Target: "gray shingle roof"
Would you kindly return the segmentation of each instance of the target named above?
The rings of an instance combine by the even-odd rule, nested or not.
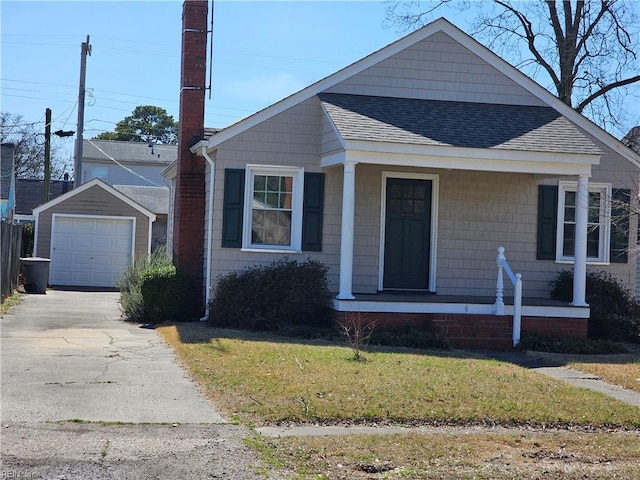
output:
[[[561,153],[579,153],[598,154],[602,153],[574,124],[550,107],[491,104],[352,95],[321,93],[319,99],[344,140],[358,140],[425,145],[433,145]]]
[[[16,214],[31,215],[34,208],[45,203],[44,198],[44,179],[16,179]],[[49,200],[52,200],[65,193],[73,188],[73,181],[51,180],[49,190]]]
[[[158,215],[167,215],[169,211],[169,189],[162,187],[125,186],[114,185],[114,188],[150,211]]]
[[[146,142],[128,142],[108,140],[100,140],[92,139],[83,141],[83,159],[110,160],[109,156],[120,162],[153,163],[167,165],[177,159],[178,151],[177,145],[170,145],[156,144],[151,147]]]

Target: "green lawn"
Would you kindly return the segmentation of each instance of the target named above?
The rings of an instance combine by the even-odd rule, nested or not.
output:
[[[348,347],[331,344],[305,344],[295,340],[264,335],[213,329],[201,324],[185,323],[159,328],[160,332],[176,350],[190,371],[217,403],[243,422],[261,425],[273,423],[294,422],[335,424],[372,422],[415,425],[430,424],[446,424],[450,425],[485,424],[553,426],[583,425],[640,428],[640,410],[591,391],[579,389],[511,364],[474,357],[470,352],[410,351],[373,351],[365,353],[366,361],[355,362]]]
[[[260,334],[214,329],[195,322],[160,327],[158,329],[215,404],[229,417],[247,425],[290,424],[396,424],[420,426],[411,433],[399,435],[361,435],[290,438],[266,438],[256,434],[246,441],[262,455],[265,471],[276,470],[285,478],[301,480],[343,479],[482,480],[599,480],[640,478],[640,409],[587,390],[575,388],[515,365],[489,360],[459,351],[378,350],[365,352],[366,362],[352,361],[353,351],[345,346],[319,341],[315,343]]]

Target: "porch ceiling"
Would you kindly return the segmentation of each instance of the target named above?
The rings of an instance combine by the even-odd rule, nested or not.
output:
[[[457,169],[558,174],[590,174],[591,165],[597,164],[602,153],[574,124],[550,107],[490,104],[334,94],[319,94],[320,100],[336,134],[341,138],[345,150],[323,156],[323,167],[347,162],[388,164]]]

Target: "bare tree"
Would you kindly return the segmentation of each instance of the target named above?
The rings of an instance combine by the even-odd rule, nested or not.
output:
[[[15,147],[15,169],[17,178],[44,178],[44,122],[28,123],[19,115],[3,112],[0,115],[0,143],[13,143]],[[63,177],[65,171],[69,172],[71,167],[58,156],[56,146],[51,147],[51,177],[55,179]]]
[[[638,47],[640,43],[640,3],[634,0],[533,0],[529,1],[499,0],[473,2],[457,0],[441,0],[428,3],[429,8],[421,9],[418,1],[396,1],[388,3],[386,20],[405,30],[419,27],[431,20],[436,12],[447,4],[462,10],[477,8],[477,14],[471,34],[553,92],[562,101],[609,131],[615,130],[624,132],[629,126],[640,123],[640,113],[632,105],[638,102],[630,99],[627,87],[640,81],[640,63],[638,57]],[[546,82],[540,75],[541,71],[546,74]]]

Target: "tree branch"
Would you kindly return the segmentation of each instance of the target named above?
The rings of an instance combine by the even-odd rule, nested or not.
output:
[[[585,107],[595,99],[604,95],[608,92],[616,88],[634,83],[640,81],[640,75],[629,78],[613,82],[606,85],[597,91],[590,95],[585,99],[579,103],[579,105],[574,109],[580,113],[581,113]]]
[[[535,35],[533,31],[532,24],[526,17],[525,15],[518,11],[510,5],[500,0],[494,0],[495,3],[501,6],[513,14],[519,21],[523,27],[530,52],[533,54],[537,61],[548,73],[557,87],[559,81],[555,71],[549,63],[543,57],[535,45]]]

